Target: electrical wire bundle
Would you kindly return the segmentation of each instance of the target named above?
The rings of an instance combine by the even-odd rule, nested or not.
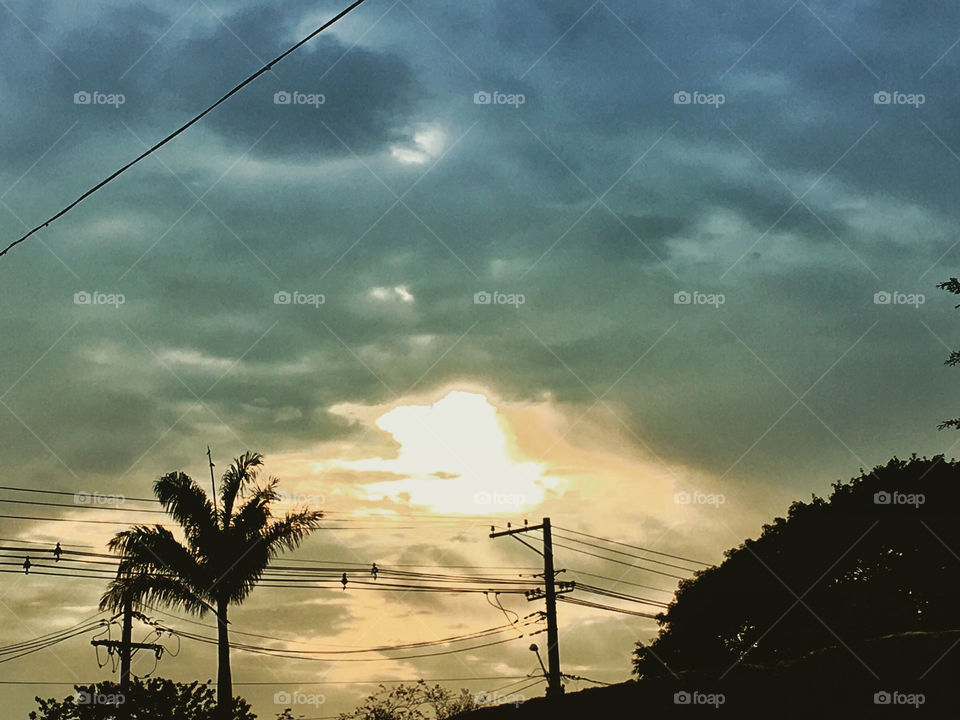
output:
[[[308,660],[330,662],[381,662],[385,660],[405,660],[446,655],[470,651],[511,642],[521,638],[530,637],[545,631],[541,628],[530,631],[543,621],[539,613],[533,613],[519,621],[460,635],[434,640],[372,647],[331,650],[302,650],[264,646],[240,642],[231,642],[231,649],[250,653],[295,660]],[[217,638],[199,634],[158,623],[156,627],[160,630],[172,633],[183,638],[210,645],[218,645]],[[488,639],[505,633],[512,633],[513,637],[439,651],[419,652],[406,655],[395,655],[391,653],[423,649]],[[259,637],[286,643],[297,642],[268,636],[259,635]],[[377,657],[347,657],[357,655],[377,655]]]
[[[28,655],[45,650],[65,641],[91,632],[109,626],[109,621],[105,619],[96,619],[103,613],[98,613],[73,626],[39,636],[30,640],[0,647],[0,664]]]

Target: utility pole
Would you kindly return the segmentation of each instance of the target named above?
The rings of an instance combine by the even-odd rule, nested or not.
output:
[[[129,696],[130,684],[131,667],[132,617],[132,599],[128,594],[124,601],[120,651],[120,681],[121,693],[125,699]]]
[[[120,659],[120,693],[122,697],[117,709],[119,719],[129,717],[131,711],[130,700],[130,689],[132,673],[131,664],[133,650],[138,649],[151,650],[156,653],[158,658],[163,651],[163,646],[158,644],[140,643],[132,643],[132,622],[134,613],[132,599],[128,596],[124,599],[121,637],[120,641],[110,640],[92,640],[91,645],[95,647],[106,647],[110,652],[117,651]]]
[[[548,652],[548,678],[547,698],[556,698],[562,695],[564,691],[561,681],[556,603],[557,593],[571,592],[574,588],[574,583],[560,583],[559,592],[556,586],[552,546],[551,518],[544,518],[540,525],[530,526],[526,524],[522,527],[514,528],[503,531],[490,533],[489,537],[493,538],[517,534],[542,529],[544,546],[543,550],[545,587],[542,593],[538,589],[525,593],[528,601],[544,597],[546,601]]]

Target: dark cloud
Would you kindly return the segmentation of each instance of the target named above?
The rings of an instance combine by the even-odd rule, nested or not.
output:
[[[388,441],[331,409],[346,403],[365,406],[468,381],[516,402],[552,400],[576,417],[604,396],[592,415],[616,429],[624,456],[657,455],[689,481],[718,483],[740,504],[726,519],[739,529],[894,453],[947,451],[954,439],[935,430],[938,420],[956,415],[955,372],[941,365],[957,327],[953,303],[933,285],[960,272],[956,242],[957,102],[953,89],[960,49],[950,51],[957,12],[949,3],[796,6],[772,29],[788,5],[610,1],[591,7],[589,0],[530,5],[493,1],[396,5],[370,5],[316,40],[159,152],[0,261],[0,397],[4,463],[23,485],[145,494],[153,477],[176,466],[202,470],[208,443],[223,457],[248,445],[272,454]],[[0,237],[11,238],[53,212],[143,148],[130,130],[147,142],[161,137],[289,44],[317,17],[313,2],[217,5],[176,8],[10,4],[50,50],[14,19],[0,25],[0,200]],[[350,560],[409,545],[400,561],[471,564],[474,549],[375,532],[345,546],[326,535],[309,552]],[[277,633],[295,632],[302,612],[328,636],[352,631],[361,606],[298,600],[274,612]],[[611,625],[569,631],[570,657],[596,658]],[[566,500],[604,520],[610,510],[581,487],[550,501],[560,513]],[[670,529],[638,504],[621,509],[645,538]],[[674,538],[690,554],[741,539],[718,532]],[[121,308],[76,306],[73,293],[95,290],[125,294]],[[520,308],[475,305],[472,296],[480,290],[525,294]],[[924,92],[921,107],[875,105],[875,91]],[[121,107],[75,105],[78,90],[125,93]],[[674,104],[674,92],[724,92],[719,108]],[[480,90],[524,94],[518,108],[473,103]],[[324,93],[319,107],[274,104],[274,92]],[[680,291],[724,294],[720,308],[674,303]],[[277,291],[324,294],[320,307],[276,304]],[[926,294],[920,307],[874,303],[880,291]],[[429,620],[449,606],[418,597],[402,610]],[[39,624],[59,611],[54,600],[24,594]],[[343,491],[363,484],[347,472],[328,472],[315,479]],[[625,676],[628,661],[606,655],[595,662],[612,678]],[[252,600],[250,623],[274,601],[266,594]],[[507,658],[522,674],[531,658],[521,649]],[[505,562],[530,562],[522,549],[501,551]],[[11,536],[32,526],[11,520],[2,533]],[[637,493],[651,490],[646,476],[635,479]],[[57,531],[35,524],[47,540]]]

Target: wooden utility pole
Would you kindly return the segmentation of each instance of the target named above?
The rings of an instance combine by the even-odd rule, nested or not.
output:
[[[547,698],[555,698],[561,696],[564,691],[561,680],[562,676],[560,666],[556,602],[557,590],[555,580],[556,573],[553,560],[551,523],[550,518],[544,518],[540,525],[519,527],[497,532],[491,532],[489,536],[493,538],[517,534],[541,529],[543,533],[544,550],[542,554],[544,559],[544,575],[545,586],[542,594],[537,590],[526,593],[528,601],[544,596],[546,603],[548,649],[548,678]],[[562,583],[559,592],[568,592],[573,590],[575,583]]]
[[[548,695],[555,696],[563,694],[563,687],[561,683],[561,676],[559,655],[556,598],[554,565],[553,561],[551,524],[549,518],[544,518],[543,523],[545,598],[548,623],[547,629],[548,647],[548,664],[549,672]]]
[[[129,697],[131,668],[131,659],[132,653],[131,649],[132,637],[132,600],[128,594],[124,601],[120,651],[120,692],[124,696],[124,700]]]
[[[158,659],[163,650],[163,646],[158,644],[132,642],[133,603],[131,597],[125,597],[123,605],[121,638],[119,641],[113,640],[92,640],[90,644],[96,647],[105,647],[118,653],[120,660],[120,693],[122,697],[117,708],[118,718],[126,718],[130,717],[131,679],[132,675],[131,664],[133,650],[138,649],[151,650],[157,654]]]

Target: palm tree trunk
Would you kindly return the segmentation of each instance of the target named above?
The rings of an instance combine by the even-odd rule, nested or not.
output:
[[[230,648],[227,623],[228,600],[217,601],[218,629],[218,670],[217,693],[218,714],[221,720],[229,720],[232,706],[232,682],[230,664]]]

